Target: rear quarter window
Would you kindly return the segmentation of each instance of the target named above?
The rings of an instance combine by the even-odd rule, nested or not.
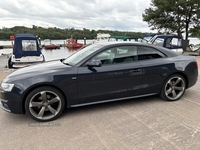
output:
[[[164,54],[154,48],[150,47],[140,46],[138,46],[138,60],[152,59],[161,58],[162,58],[166,57]]]

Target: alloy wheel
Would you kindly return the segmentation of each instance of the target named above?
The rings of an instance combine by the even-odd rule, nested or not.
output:
[[[184,94],[185,90],[185,82],[183,78],[179,76],[175,76],[171,78],[170,78],[166,84],[165,87],[164,91],[166,96],[169,100],[176,100],[178,99]]]
[[[63,98],[59,93],[59,92],[54,89],[55,90],[45,90],[35,89],[37,90],[33,91],[28,98],[28,103],[27,101],[26,107],[28,110],[28,114],[34,119],[38,121],[46,121],[53,120],[62,113],[64,106],[64,102]],[[52,89],[54,88],[49,88]]]

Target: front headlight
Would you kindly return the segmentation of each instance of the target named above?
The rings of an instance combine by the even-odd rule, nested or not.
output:
[[[10,92],[14,86],[14,84],[8,83],[3,83],[5,82],[1,83],[1,86],[4,91],[9,91]]]

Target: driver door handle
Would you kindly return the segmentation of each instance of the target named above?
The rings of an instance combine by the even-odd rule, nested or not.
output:
[[[135,70],[131,70],[130,73],[134,73],[141,72],[141,69],[133,69]]]

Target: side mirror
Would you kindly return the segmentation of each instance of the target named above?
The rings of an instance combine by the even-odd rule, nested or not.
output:
[[[99,60],[94,60],[90,61],[87,65],[87,66],[92,67],[101,67],[102,66],[102,62]]]

